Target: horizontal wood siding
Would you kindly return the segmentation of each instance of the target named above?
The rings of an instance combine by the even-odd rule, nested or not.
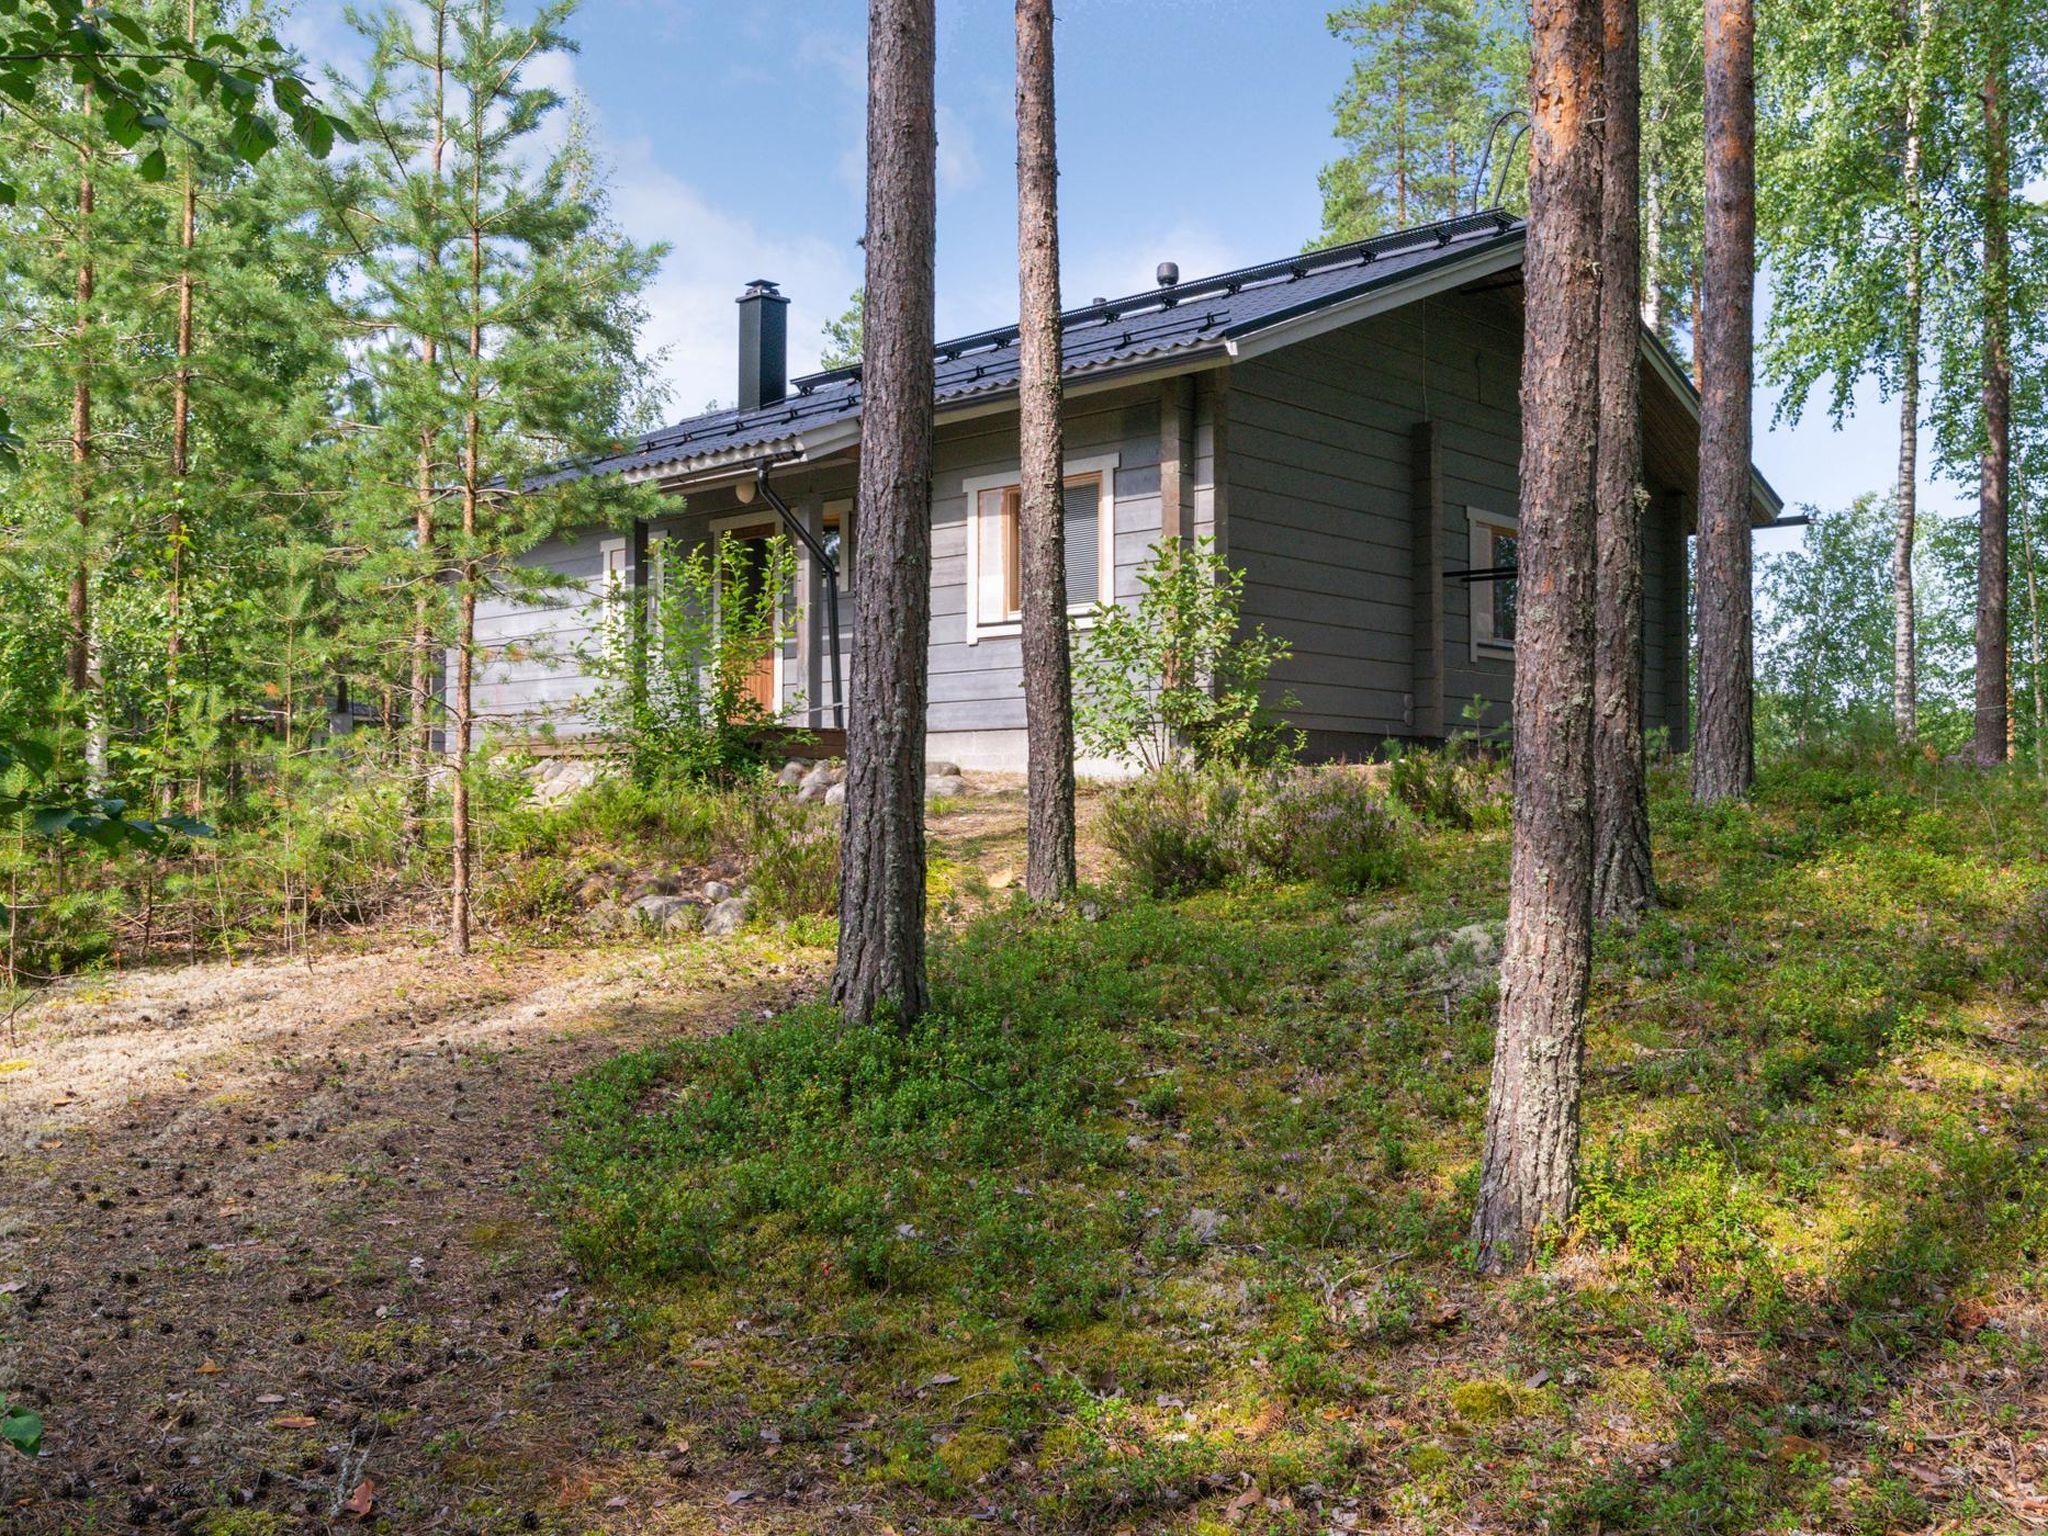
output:
[[[1413,529],[1416,426],[1434,423],[1441,488],[1444,731],[1499,731],[1508,721],[1512,697],[1512,657],[1472,647],[1472,606],[1488,589],[1454,579],[1470,563],[1472,510],[1515,516],[1518,509],[1520,329],[1519,304],[1512,290],[1497,295],[1443,295],[1235,365],[1231,371],[1228,463],[1231,558],[1247,572],[1245,617],[1293,644],[1294,654],[1276,670],[1272,695],[1291,693],[1301,704],[1291,715],[1320,749],[1353,752],[1373,738],[1414,734],[1416,587]],[[1654,493],[1645,541],[1646,721],[1652,728],[1667,722],[1667,636],[1675,603],[1683,604],[1682,541],[1678,594],[1670,586],[1679,507],[1670,495]]]
[[[933,481],[933,613],[930,652],[932,733],[955,739],[997,732],[985,759],[1022,766],[1024,726],[1020,641],[1004,635],[967,643],[966,481],[1016,471],[1019,462],[1017,413],[1007,410],[941,428],[936,445]],[[479,710],[529,731],[543,722],[565,736],[585,731],[589,724],[576,705],[596,682],[578,655],[593,643],[602,575],[601,543],[625,533],[596,531],[540,545],[526,561],[578,581],[578,590],[542,604],[507,598],[479,604]],[[1159,395],[1155,385],[1080,397],[1066,408],[1066,451],[1071,460],[1114,453],[1113,591],[1120,601],[1136,598],[1139,572],[1159,534]],[[821,580],[808,554],[799,550],[798,594],[783,651],[784,703],[801,723],[828,724],[831,704]],[[738,515],[776,517],[765,501],[742,505],[728,488],[694,495],[650,525],[650,540],[673,539],[685,550],[707,541],[714,523]],[[857,474],[851,463],[777,471],[775,489],[813,531],[826,503],[853,498]],[[1213,528],[1214,442],[1207,392],[1199,383],[1194,396],[1192,511],[1197,534]],[[843,672],[850,677],[858,582],[844,572],[840,612]]]

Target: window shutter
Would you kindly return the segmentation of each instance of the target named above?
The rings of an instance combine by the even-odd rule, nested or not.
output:
[[[1101,483],[1097,478],[1067,483],[1064,498],[1064,525],[1067,603],[1070,607],[1095,605],[1101,595],[1100,547]]]

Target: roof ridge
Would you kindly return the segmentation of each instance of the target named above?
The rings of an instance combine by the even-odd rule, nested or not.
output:
[[[1061,312],[1062,329],[1094,320],[1111,321],[1140,310],[1172,308],[1189,299],[1228,294],[1249,285],[1282,277],[1298,278],[1357,264],[1418,245],[1446,244],[1462,235],[1484,232],[1503,233],[1523,221],[1502,209],[1493,208],[1370,236],[1346,244],[1302,252],[1292,256],[1142,291]],[[952,361],[969,351],[1004,348],[1015,343],[1019,326],[1010,324],[934,343],[934,355],[941,361]],[[861,362],[794,377],[790,385],[801,395],[808,395],[824,384],[860,381]]]

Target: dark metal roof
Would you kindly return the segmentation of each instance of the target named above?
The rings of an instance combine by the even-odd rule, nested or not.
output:
[[[1150,290],[1068,311],[1063,316],[1064,377],[1100,375],[1221,349],[1236,338],[1297,318],[1442,265],[1520,244],[1525,229],[1521,219],[1489,211]],[[796,378],[789,398],[751,411],[723,410],[699,415],[646,435],[629,449],[586,465],[584,473],[676,473],[796,450],[806,434],[857,420],[862,399],[858,364]],[[941,407],[1015,390],[1019,376],[1015,325],[943,342],[936,347],[935,399]]]

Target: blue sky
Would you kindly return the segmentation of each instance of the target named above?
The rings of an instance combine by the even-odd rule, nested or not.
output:
[[[792,366],[814,364],[824,321],[843,309],[860,276],[865,4],[857,0],[588,0],[573,27],[583,46],[554,83],[580,94],[615,173],[616,216],[633,236],[674,246],[653,293],[649,344],[663,349],[676,417],[734,395],[734,298],[748,278],[773,278],[791,299]],[[1158,261],[1174,259],[1188,278],[1296,250],[1319,226],[1318,170],[1332,152],[1330,105],[1347,71],[1347,51],[1326,33],[1323,0],[1060,0],[1056,41],[1064,291],[1070,303],[1147,286]],[[1012,6],[1005,0],[939,0],[940,207],[938,327],[947,336],[1015,317]],[[1773,399],[1758,401],[1757,461],[1788,501],[1834,506],[1889,483],[1896,456],[1896,410],[1866,387],[1840,433],[1816,410],[1799,429],[1772,428]],[[352,52],[337,0],[306,0],[290,34],[318,60]],[[1954,486],[1928,484],[1923,499],[1931,510],[1961,506]],[[1792,534],[1760,535],[1759,550],[1786,546]]]

